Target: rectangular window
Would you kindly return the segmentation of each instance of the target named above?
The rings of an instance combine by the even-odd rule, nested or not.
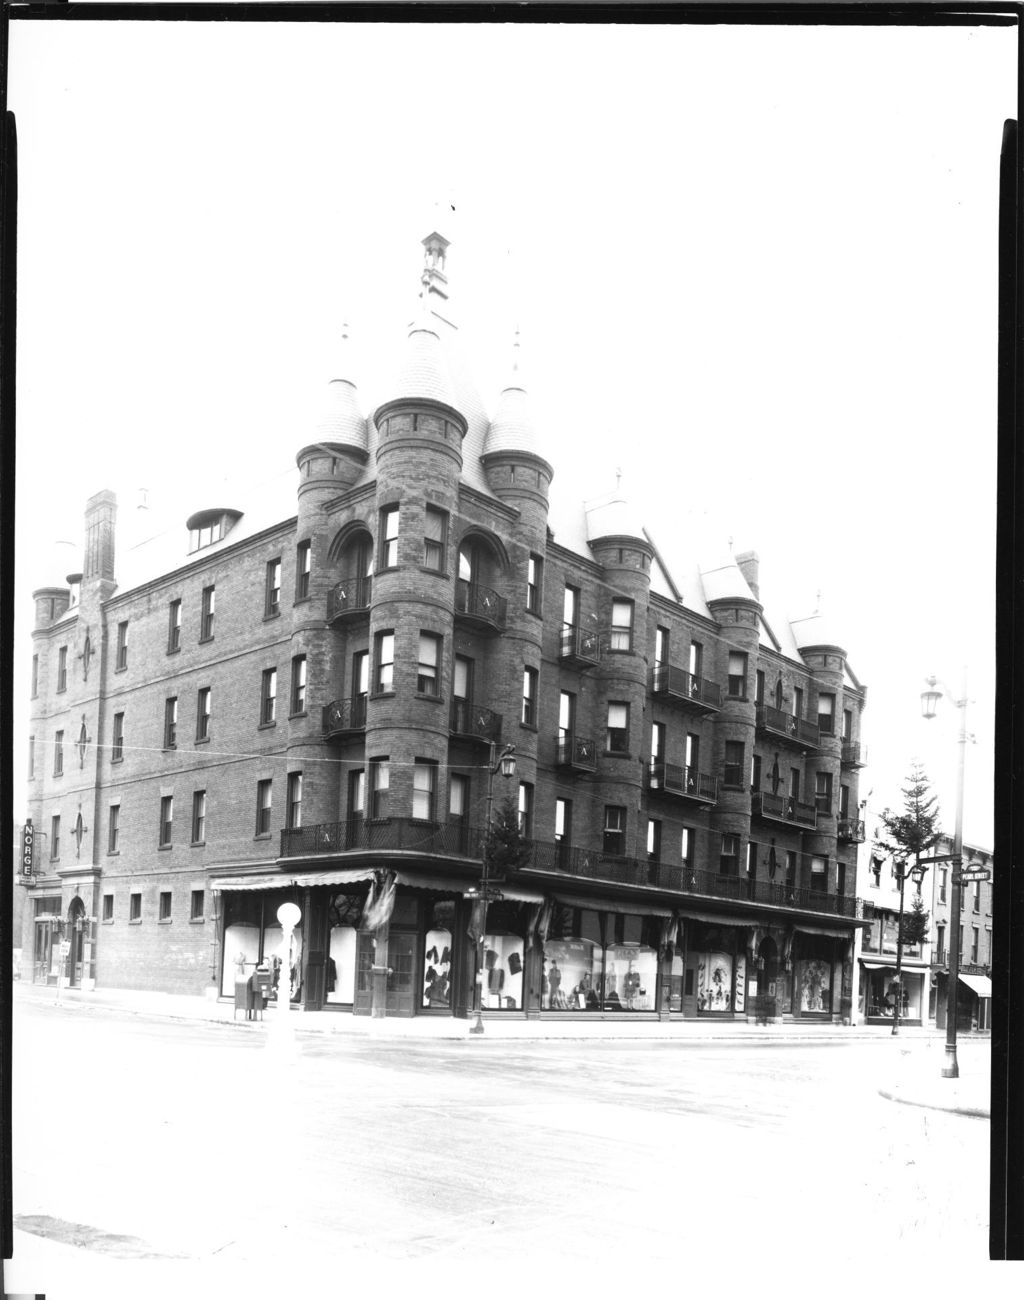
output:
[[[302,772],[293,772],[288,774],[287,783],[286,816],[286,827],[290,829],[299,829],[302,824]]]
[[[947,868],[943,867],[939,869],[939,901],[943,903],[947,902],[947,885],[948,873]]]
[[[58,693],[66,691],[67,685],[67,646],[59,647],[58,657],[57,684],[56,689]]]
[[[205,790],[194,791],[192,811],[192,844],[205,844],[205,830],[207,799]]]
[[[840,787],[839,808],[838,814],[841,819],[847,819],[849,816],[849,803],[850,787],[842,783]]]
[[[158,920],[161,922],[167,922],[171,920],[172,908],[172,893],[169,891],[161,891],[159,895],[159,903]]]
[[[437,766],[435,762],[419,758],[415,760],[413,774],[413,803],[412,814],[414,819],[429,821],[434,820],[436,782]]]
[[[662,824],[660,820],[649,818],[647,830],[647,852],[648,860],[654,862],[660,861],[661,851]]]
[[[563,622],[566,627],[576,627],[579,621],[580,607],[580,589],[566,584],[563,601]]]
[[[380,520],[380,568],[385,569],[398,567],[399,506],[393,505],[381,511]]]
[[[832,808],[833,778],[831,772],[817,772],[815,776],[815,806],[819,815],[832,816]]]
[[[791,768],[790,775],[790,796],[794,802],[800,801],[801,783],[801,770],[797,768]]]
[[[261,687],[260,726],[267,726],[276,722],[276,681],[277,675],[276,668],[264,669],[262,674]]]
[[[689,656],[689,671],[692,677],[699,680],[702,676],[703,668],[703,649],[702,644],[695,642],[691,642]]]
[[[818,725],[820,733],[826,735],[834,735],[835,711],[835,695],[826,693],[821,693],[818,699]]]
[[[111,804],[109,808],[108,821],[108,853],[115,854],[119,852],[119,826],[120,804]]]
[[[30,690],[31,698],[37,698],[38,694],[39,664],[39,657],[37,653],[32,656],[31,671],[31,685]]]
[[[311,540],[304,540],[297,545],[296,552],[296,571],[295,600],[300,601],[309,598],[311,566]]]
[[[537,726],[537,713],[538,669],[527,666],[524,670],[523,683],[522,724],[533,727]]]
[[[447,527],[447,514],[443,511],[428,505],[425,510],[424,527],[424,567],[434,571],[443,572],[445,568],[446,554],[445,546]]]
[[[827,885],[827,859],[817,856],[811,856],[811,889],[820,892],[825,892]]]
[[[758,669],[755,673],[755,706],[762,706],[764,703],[765,689],[765,674],[763,670]]]
[[[804,715],[804,692],[802,688],[794,686],[793,699],[792,715],[799,719],[803,719]]]
[[[742,788],[745,776],[744,751],[744,743],[739,741],[724,741],[723,785],[734,788]]]
[[[454,662],[452,691],[455,698],[465,700],[472,699],[473,660],[457,655]]]
[[[113,894],[104,894],[102,898],[102,909],[101,918],[103,922],[112,922],[114,918],[114,898]]]
[[[562,690],[559,697],[558,740],[560,749],[571,745],[574,733],[576,700],[574,694]]]
[[[693,870],[695,846],[695,833],[691,828],[683,827],[681,831],[680,850],[683,867]]]
[[[35,775],[35,735],[29,736],[28,779],[33,779]]]
[[[164,736],[163,745],[164,749],[176,748],[177,707],[178,703],[177,697],[170,697],[165,700]]]
[[[632,637],[634,606],[633,601],[623,600],[614,600],[612,606],[612,621],[610,643],[610,651],[630,651],[632,647]]]
[[[196,742],[207,741],[210,735],[211,701],[212,696],[210,687],[199,688],[197,695],[196,734]]]
[[[689,774],[695,774],[699,772],[700,766],[700,736],[695,733],[688,733],[686,738],[685,755],[685,766]]]
[[[786,883],[790,888],[796,885],[797,866],[797,852],[793,850],[786,850]]]
[[[620,753],[627,753],[629,746],[629,704],[622,702],[609,702],[607,716],[606,749],[611,752]]]
[[[215,586],[211,585],[204,588],[202,592],[200,633],[200,642],[210,641],[214,635],[215,605]]]
[[[846,891],[846,863],[837,863],[837,872],[836,891],[837,895],[844,896]]]
[[[134,892],[130,894],[129,911],[129,921],[133,923],[137,923],[141,921],[142,911],[142,895],[138,892]]]
[[[292,663],[291,693],[290,710],[291,715],[299,715],[304,713],[306,709],[307,661],[306,655],[300,655],[293,658]]]
[[[728,695],[733,698],[745,699],[747,692],[746,684],[747,664],[747,653],[731,651],[728,657]]]
[[[520,782],[518,793],[518,824],[521,835],[527,839],[531,839],[533,834],[534,787],[531,783]]]
[[[174,653],[180,650],[182,607],[181,598],[170,601],[168,609],[168,636],[167,653]]]
[[[57,861],[60,857],[60,843],[61,819],[59,815],[55,815],[51,819],[50,846],[50,857],[52,861]]]
[[[978,963],[979,949],[979,927],[972,927],[972,937],[970,957],[970,963],[975,966]]]
[[[670,634],[668,628],[657,626],[655,639],[654,662],[656,667],[669,663],[669,654]]]
[[[945,926],[940,925],[936,927],[936,959],[941,962],[945,960]]]
[[[872,877],[871,885],[875,888],[880,888],[882,860],[876,856],[872,856],[870,860],[869,870]]]
[[[469,808],[469,780],[466,776],[458,774],[452,774],[450,779],[449,792],[449,815],[453,820],[461,822],[466,819]]]
[[[842,739],[849,742],[852,738],[852,721],[853,717],[852,710],[844,709],[843,713],[842,730]]]
[[[192,889],[190,896],[190,921],[195,922],[204,920],[205,915],[205,891],[202,889]]]
[[[127,668],[127,655],[128,621],[123,621],[118,624],[117,631],[116,651],[115,658],[115,666],[116,670],[122,670]]]
[[[666,727],[664,723],[654,722],[651,727],[651,762],[653,766],[664,762],[666,739]]]
[[[257,781],[256,837],[270,834],[271,824],[272,802],[272,779]]]
[[[386,631],[377,634],[375,640],[375,681],[374,685],[376,693],[384,693],[394,691],[394,658],[395,636],[393,631]]]
[[[421,631],[419,637],[417,680],[417,693],[437,697],[440,692],[440,672],[441,638],[434,634]]]
[[[160,803],[159,844],[161,848],[169,847],[172,842],[173,820],[173,796],[162,796]]]
[[[737,876],[739,871],[740,841],[739,836],[735,834],[722,834],[719,862],[719,874]]]
[[[124,712],[118,712],[113,715],[113,722],[111,752],[111,762],[119,762],[123,760],[124,734]]]
[[[280,612],[281,566],[281,559],[278,557],[268,562],[266,568],[265,597],[265,607],[264,616],[268,618],[278,616]]]
[[[55,732],[54,745],[54,757],[53,772],[54,776],[61,776],[63,773],[63,747],[64,733],[62,729]]]
[[[371,802],[370,815],[372,819],[379,820],[386,819],[389,814],[389,760],[385,757],[381,757],[371,760]]]
[[[753,841],[749,841],[747,845],[747,854],[746,869],[748,878],[756,877],[757,857],[757,844]]]
[[[625,806],[606,805],[604,819],[603,850],[605,854],[616,856],[624,856],[625,852],[626,826],[626,810]]]
[[[365,818],[366,808],[366,774],[364,769],[359,769],[349,773],[349,818],[355,820]]]
[[[526,610],[538,616],[541,612],[542,590],[543,560],[537,554],[530,554],[528,561]]]
[[[760,791],[762,778],[762,760],[760,755],[754,754],[751,760],[751,789],[755,792]]]

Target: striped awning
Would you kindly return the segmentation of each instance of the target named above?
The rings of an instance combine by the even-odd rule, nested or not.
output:
[[[350,868],[318,872],[272,873],[213,877],[210,882],[210,889],[224,891],[251,891],[267,889],[339,885],[363,882],[372,878],[374,873],[372,868]]]

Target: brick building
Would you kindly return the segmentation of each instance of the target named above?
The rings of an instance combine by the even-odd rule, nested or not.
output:
[[[957,1003],[958,1031],[989,1030],[991,1026],[992,919],[993,915],[992,852],[965,844],[963,848],[963,869],[982,868],[990,872],[989,880],[966,883],[961,890],[960,958]],[[937,1028],[944,1029],[947,1021],[950,919],[952,867],[945,864],[933,868],[930,910],[930,952],[931,984],[928,1016]],[[949,854],[952,850],[952,840],[945,836],[936,847],[936,854]]]
[[[30,813],[38,837],[23,938],[24,977],[121,986],[230,996],[237,976],[282,956],[277,907],[288,899],[302,912],[293,945],[275,976],[306,1009],[377,1014],[467,1014],[479,987],[487,1015],[794,1016],[825,1021],[849,1015],[853,990],[861,714],[865,697],[838,638],[819,616],[792,622],[762,604],[757,556],[750,552],[705,565],[662,551],[620,495],[583,505],[549,492],[553,476],[517,367],[488,418],[462,363],[447,302],[446,240],[427,237],[420,305],[396,379],[367,419],[351,374],[331,382],[322,425],[299,452],[295,502],[204,502],[167,537],[115,548],[117,501],[102,491],[87,502],[82,573],[35,592]],[[493,755],[514,744],[517,775],[492,777],[495,811],[511,796],[523,839],[490,904],[479,950],[481,853]]]

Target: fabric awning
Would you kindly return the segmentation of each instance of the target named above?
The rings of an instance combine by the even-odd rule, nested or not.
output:
[[[438,876],[422,873],[411,873],[400,871],[395,871],[396,884],[408,887],[439,892],[464,894],[468,888],[478,882],[473,878],[458,878]]]
[[[989,976],[959,973],[959,979],[979,997],[984,998],[991,998],[992,994],[991,980]]]
[[[677,909],[681,920],[695,920],[715,925],[727,925],[743,927],[765,927],[767,923],[765,919],[749,916],[738,916],[719,913],[706,912],[689,908],[684,904]]]
[[[624,914],[667,918],[672,916],[672,911],[663,907],[618,899],[611,900],[604,897],[588,897],[581,895],[564,894],[560,892],[552,895],[555,901],[566,906],[606,912],[618,912]]]
[[[794,931],[810,934],[849,939],[853,936],[854,930],[853,926],[847,929],[814,925],[800,922],[794,924]]]
[[[350,868],[316,872],[276,873],[215,877],[210,880],[210,889],[225,891],[249,891],[266,889],[350,884],[369,880],[373,875],[373,868]]]
[[[894,962],[888,962],[880,960],[867,959],[862,957],[859,962],[866,968],[871,969],[890,970],[895,971],[896,967]]]

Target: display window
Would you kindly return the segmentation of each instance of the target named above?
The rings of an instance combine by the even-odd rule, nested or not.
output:
[[[867,990],[867,1016],[893,1018],[899,990],[893,969],[877,969],[869,972],[869,977],[866,982]],[[905,971],[902,976],[902,998],[900,1004],[900,1019],[921,1019],[923,980],[920,974],[908,975]]]
[[[286,901],[299,901],[283,891],[274,891],[271,897],[241,892],[226,895],[221,996],[233,996],[236,981],[247,979],[262,961],[272,972],[271,998],[276,998],[281,979],[283,932],[276,918],[277,909]],[[302,921],[292,932],[291,950],[287,980],[292,1002],[301,997],[301,966],[303,946]]]
[[[587,939],[548,940],[544,946],[541,1009],[558,1011],[567,1010],[598,1010],[602,1007],[604,954],[601,945]]]
[[[453,947],[454,913],[455,903],[450,900],[439,900],[427,906],[427,927],[423,942],[423,976],[421,1004],[423,1008],[450,1009],[452,1004],[451,968]]]
[[[351,1004],[354,1000],[358,926],[363,906],[362,896],[341,894],[332,898],[328,908],[329,931],[328,948],[325,976],[325,997],[328,1004]]]
[[[733,1009],[734,956],[726,952],[698,952],[696,956],[697,962],[697,1010],[701,1013],[730,1013]]]
[[[832,963],[820,957],[796,961],[794,974],[799,995],[799,1009],[802,1014],[827,1013],[831,1011]]]
[[[523,1008],[523,992],[524,940],[516,935],[488,935],[484,939],[484,976],[482,993],[483,1005],[486,1009],[501,1010],[518,1010]]]
[[[606,954],[604,1001],[606,1007],[631,1011],[647,1011],[655,1009],[655,994],[657,975],[657,951],[635,944],[617,944],[609,947]]]

